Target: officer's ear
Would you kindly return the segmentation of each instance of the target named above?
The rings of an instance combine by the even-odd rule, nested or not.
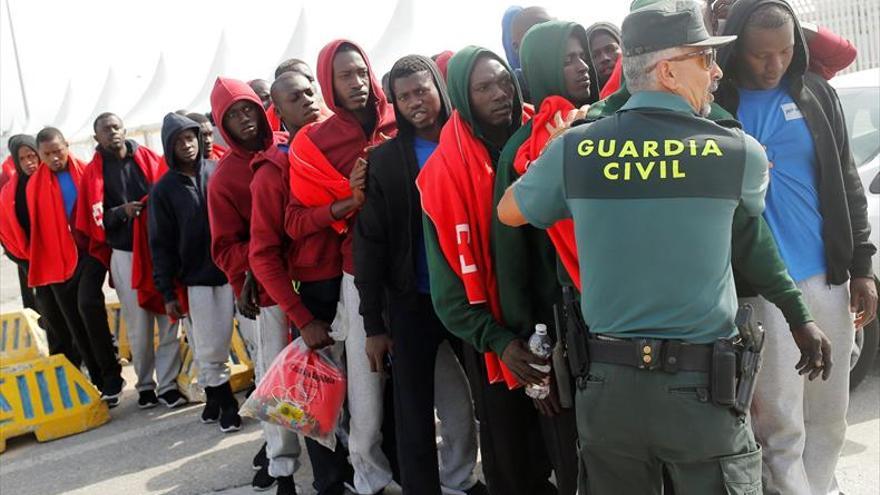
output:
[[[655,69],[655,74],[656,80],[660,88],[664,89],[670,92],[674,92],[680,85],[680,84],[676,77],[676,72],[673,64],[666,60],[663,60],[658,63]]]

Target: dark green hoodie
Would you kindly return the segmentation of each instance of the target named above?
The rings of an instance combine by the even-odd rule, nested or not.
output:
[[[436,312],[448,330],[481,352],[494,351],[500,356],[509,343],[517,337],[515,331],[498,323],[491,313],[487,305],[470,305],[463,284],[449,265],[441,250],[435,227],[429,218],[423,217],[427,258],[430,275],[431,294]],[[474,65],[480,57],[488,56],[500,62],[513,75],[507,63],[491,51],[476,46],[469,46],[457,52],[449,61],[447,76],[447,85],[450,99],[453,106],[471,127],[476,137],[483,139],[483,131],[471,112],[469,97],[469,84]],[[520,126],[522,112],[521,93],[514,77],[516,89],[510,134],[514,133]],[[487,143],[487,148],[495,169],[501,151]],[[497,251],[493,240],[493,253]]]
[[[494,257],[504,322],[524,338],[530,334],[536,323],[545,323],[552,329],[554,320],[552,306],[562,298],[557,275],[557,259],[556,252],[545,230],[529,226],[514,228],[502,224],[496,216],[493,220]],[[523,39],[520,52],[523,74],[532,92],[537,111],[545,98],[552,96],[561,96],[570,100],[565,88],[563,55],[569,38],[574,35],[582,39],[586,54],[588,53],[586,32],[582,26],[573,22],[551,21],[532,27]],[[514,167],[514,159],[519,148],[532,134],[532,122],[527,122],[513,135],[503,149],[496,172],[494,196],[494,204],[498,204],[505,191],[519,176]],[[591,94],[598,91],[595,82],[597,77],[591,65]],[[568,279],[565,271],[561,268],[558,273]]]

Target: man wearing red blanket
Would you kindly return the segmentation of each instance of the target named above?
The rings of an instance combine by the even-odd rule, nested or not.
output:
[[[107,318],[102,287],[107,269],[88,252],[88,240],[72,227],[78,211],[77,198],[87,186],[83,179],[87,166],[69,153],[67,142],[59,130],[51,127],[42,130],[37,136],[38,152],[43,163],[32,176],[27,187],[27,200],[31,230],[28,256],[30,260],[29,285],[33,287],[49,286],[52,292],[89,372],[90,380],[101,392],[103,398],[111,408],[118,404],[124,384]]]
[[[103,113],[96,118],[93,126],[98,144],[95,154],[83,177],[83,190],[78,197],[76,227],[89,238],[89,252],[110,268],[111,275],[121,306],[132,354],[132,363],[137,374],[138,408],[154,407],[160,400],[167,404],[177,404],[182,398],[175,382],[180,369],[179,345],[177,339],[177,324],[165,314],[160,295],[158,307],[145,308],[148,294],[139,286],[135,288],[133,280],[147,282],[155,292],[150,273],[141,273],[141,264],[134,259],[149,261],[149,252],[141,253],[138,247],[147,243],[135,243],[135,222],[144,206],[144,199],[149,193],[152,186],[167,170],[156,153],[146,147],[125,139],[125,129],[122,120],[113,113]],[[154,347],[154,328],[158,324],[158,347]],[[152,377],[155,369],[157,381]]]

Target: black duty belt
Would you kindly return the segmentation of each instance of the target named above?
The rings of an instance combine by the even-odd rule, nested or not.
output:
[[[590,338],[588,345],[589,358],[593,362],[629,366],[641,369],[662,371],[672,373],[680,371],[709,372],[712,368],[713,346],[709,344],[689,344],[674,340],[646,339],[620,339]]]

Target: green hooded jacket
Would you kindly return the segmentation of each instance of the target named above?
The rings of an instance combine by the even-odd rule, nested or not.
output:
[[[537,323],[545,323],[552,329],[554,325],[553,305],[562,299],[558,275],[567,280],[567,274],[557,261],[556,251],[545,230],[526,225],[518,228],[503,225],[496,216],[493,220],[494,257],[504,322],[526,339]],[[532,91],[533,100],[538,109],[545,98],[556,95],[571,100],[566,91],[563,73],[565,49],[569,38],[574,35],[582,39],[584,49],[588,54],[586,33],[583,27],[573,22],[553,21],[534,26],[528,32],[521,43],[520,58],[524,77]],[[527,122],[512,136],[502,151],[496,172],[494,196],[494,204],[498,204],[505,191],[519,176],[514,167],[514,159],[520,146],[532,135],[532,122]],[[592,91],[599,91],[595,86],[596,76],[591,67]]]
[[[500,356],[509,343],[518,335],[508,327],[502,325],[495,319],[487,305],[470,305],[463,284],[448,263],[441,250],[435,226],[428,217],[424,215],[423,224],[432,298],[436,313],[449,331],[481,352],[493,351]],[[481,57],[488,56],[500,62],[511,74],[516,90],[510,134],[514,133],[520,126],[522,111],[522,100],[520,90],[507,63],[499,56],[484,48],[468,46],[456,53],[449,61],[447,76],[448,93],[453,106],[471,127],[476,137],[483,140],[483,131],[472,115],[469,98],[469,81],[476,61]],[[500,151],[487,143],[487,149],[496,169]]]

